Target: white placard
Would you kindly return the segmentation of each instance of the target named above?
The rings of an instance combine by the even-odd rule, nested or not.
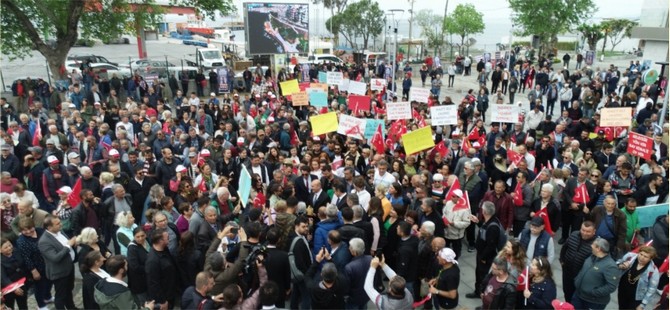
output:
[[[409,97],[409,101],[415,101],[423,103],[427,103],[431,93],[430,94],[430,89],[427,89],[419,87],[411,87],[410,90]]]
[[[341,91],[348,91],[350,83],[350,80],[348,79],[343,79],[341,83],[338,87],[338,90]]]
[[[337,133],[351,137],[357,139],[363,139],[367,123],[367,119],[359,118],[343,114],[341,114],[339,120],[338,128]]]
[[[366,83],[351,80],[349,83],[348,90],[349,94],[364,95],[366,95],[367,91],[367,87]]]
[[[327,72],[327,84],[332,85],[338,85],[338,86],[342,83],[343,77],[342,72]]]
[[[371,79],[370,82],[370,89],[374,91],[377,90],[383,90],[387,85],[386,80],[384,79]]]
[[[499,104],[494,104],[490,106],[491,110],[491,122],[515,123],[515,124],[519,122],[519,107],[515,105]]]
[[[389,102],[386,104],[387,112],[387,119],[389,120],[412,119],[412,114],[410,102]]]
[[[434,106],[430,108],[431,124],[433,126],[453,125],[457,124],[458,114],[458,110],[457,112],[458,106],[456,105],[445,105],[441,106]]]

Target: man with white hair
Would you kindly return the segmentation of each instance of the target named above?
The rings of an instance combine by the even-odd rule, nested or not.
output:
[[[347,302],[347,309],[367,309],[368,297],[365,292],[364,288],[366,271],[369,267],[372,257],[365,253],[366,243],[360,238],[354,238],[349,241],[349,252],[351,253],[352,257],[351,261],[345,266],[344,273],[349,281],[350,288],[349,291],[349,298]]]
[[[570,144],[570,149],[568,150],[573,156],[573,162],[577,162],[583,157],[584,153],[580,148],[580,142],[577,140],[572,140]]]
[[[419,232],[419,239],[417,265],[418,265],[417,271],[418,281],[414,281],[414,296],[415,300],[421,300],[420,292],[420,288],[423,282],[427,282],[433,274],[433,265],[435,254],[432,249],[432,243],[435,238],[434,236],[435,230],[435,224],[431,221],[425,221],[421,226]]]

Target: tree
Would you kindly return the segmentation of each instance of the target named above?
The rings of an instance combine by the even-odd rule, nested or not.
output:
[[[335,46],[337,46],[339,39],[337,34],[339,33],[339,29],[340,28],[336,29],[335,24],[335,20],[330,19],[337,14],[342,13],[347,6],[348,0],[313,0],[312,3],[315,4],[321,4],[326,8],[331,10],[331,17],[327,20],[325,25],[327,29],[331,32],[334,37]],[[329,23],[332,21],[333,24]]]
[[[425,37],[427,41],[428,48],[437,48],[441,46],[442,40],[440,32],[441,28],[435,26],[440,25],[443,21],[443,17],[432,13],[432,10],[425,9],[419,11],[414,18],[417,24],[421,30],[421,36]]]
[[[606,45],[607,39],[609,38],[612,45],[611,51],[614,51],[614,49],[624,38],[632,36],[631,35],[632,28],[638,25],[637,22],[626,19],[614,19],[603,21],[601,24],[604,34],[604,40],[602,51],[604,53]]]
[[[585,24],[581,24],[577,29],[582,35],[586,39],[589,49],[595,51],[598,41],[604,38],[604,34],[602,30],[602,26],[598,24],[590,24],[592,25]]]
[[[458,34],[461,38],[460,47],[459,49],[461,53],[466,39],[469,35],[483,32],[485,28],[483,20],[483,14],[477,11],[473,4],[458,4],[448,19],[446,26],[449,33]]]
[[[512,17],[514,24],[520,26],[519,34],[524,36],[533,35],[538,35],[542,43],[540,50],[544,47],[552,48],[557,41],[558,34],[567,30],[572,30],[574,26],[579,25],[595,11],[596,7],[592,0],[535,0],[531,1],[525,0],[508,0],[510,7],[514,13]]]
[[[385,19],[384,13],[379,7],[378,3],[370,0],[364,0],[348,5],[343,12],[334,16],[326,22],[328,24],[331,20],[333,23],[333,32],[337,28],[339,33],[343,35],[353,48],[354,46],[355,37],[361,36],[363,40],[362,49],[367,49],[370,38],[375,37],[382,33]]]
[[[11,59],[24,58],[34,49],[41,53],[46,59],[54,79],[61,80],[65,74],[61,69],[71,48],[79,38],[79,29],[82,28],[82,37],[96,38],[104,40],[117,37],[125,33],[132,33],[147,26],[153,26],[160,19],[161,9],[153,0],[126,1],[122,0],[1,0],[0,5],[3,13],[0,22],[0,33],[3,51]],[[227,15],[235,10],[231,0],[170,0],[170,5],[196,7],[199,15],[213,17],[217,11]]]
[[[349,23],[345,15],[346,14],[336,14],[330,18],[326,21],[326,25],[330,27],[332,21],[332,29],[335,34],[341,34],[344,38],[352,48],[355,48],[355,42],[356,30],[353,23]],[[339,36],[335,35],[335,39]]]

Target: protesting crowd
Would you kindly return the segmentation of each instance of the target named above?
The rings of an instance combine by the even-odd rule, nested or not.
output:
[[[398,66],[397,82],[391,78],[395,64],[385,62],[342,66],[330,64],[297,65],[294,70],[244,72],[245,91],[220,94],[216,85],[208,98],[202,95],[207,83],[198,83],[197,90],[171,76],[167,81],[145,81],[139,74],[123,79],[102,80],[86,69],[88,83],[74,84],[61,93],[41,81],[20,84],[26,96],[17,104],[2,97],[0,206],[3,304],[25,310],[33,295],[39,309],[76,309],[74,296],[81,296],[84,309],[369,309],[454,309],[463,297],[481,300],[481,309],[604,309],[616,291],[619,309],[653,308],[660,299],[660,309],[668,309],[668,210],[642,227],[636,208],[668,202],[668,127],[658,127],[665,79],[645,86],[638,62],[622,69],[581,66],[570,72],[568,55],[560,69],[542,56],[536,63],[516,57],[491,62],[461,56],[451,65],[430,56],[416,73],[411,65]],[[346,116],[379,124],[369,135],[349,129],[345,133],[313,120],[330,113],[342,122]],[[295,105],[287,87],[292,79],[302,87],[326,89],[327,104]],[[606,108],[632,107],[631,126],[601,127],[600,118]],[[459,296],[464,252],[476,252],[474,292]],[[354,82],[368,84],[353,106],[349,92],[320,80],[324,73],[340,72],[350,89]],[[629,131],[654,139],[647,160],[627,151]],[[495,105],[519,105],[518,122],[495,122],[489,110]],[[440,90],[453,87],[456,74],[478,83],[461,98],[440,95]],[[455,123],[433,126],[432,107],[455,106]],[[389,119],[387,105],[406,102],[411,117]],[[412,78],[417,73],[431,94],[413,100]],[[564,299],[558,300],[556,265],[561,272]],[[75,292],[75,268],[82,274],[81,292]],[[410,142],[408,135],[425,131],[428,138]],[[381,78],[381,90],[371,84]],[[24,285],[4,291],[18,281]]]

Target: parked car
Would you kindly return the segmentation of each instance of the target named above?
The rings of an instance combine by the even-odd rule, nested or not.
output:
[[[118,63],[109,61],[108,59],[102,56],[90,54],[72,54],[74,55],[69,55],[66,60],[69,61],[75,61],[81,63],[83,63],[90,60],[91,63],[103,63],[110,64],[116,66],[120,65]]]

